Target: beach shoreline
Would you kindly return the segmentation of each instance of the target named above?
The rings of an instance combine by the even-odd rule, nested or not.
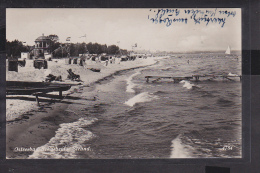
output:
[[[69,123],[77,120],[79,118],[68,115],[65,115],[64,113],[67,107],[73,102],[73,98],[76,99],[80,97],[83,87],[88,87],[93,86],[97,83],[106,79],[122,71],[134,69],[141,68],[155,64],[161,58],[152,58],[147,60],[143,59],[138,60],[139,62],[134,61],[130,63],[126,62],[119,64],[115,64],[117,68],[112,67],[103,69],[103,73],[91,73],[96,75],[90,79],[86,77],[90,74],[84,76],[83,72],[79,74],[83,77],[84,84],[75,87],[70,90],[63,99],[59,101],[55,101],[46,99],[44,103],[39,107],[35,106],[36,105],[35,100],[32,105],[33,97],[28,101],[30,105],[29,109],[25,106],[22,107],[28,111],[21,111],[19,108],[17,112],[18,117],[10,119],[7,118],[6,129],[6,158],[11,159],[24,159],[33,153],[32,149],[33,150],[45,144],[54,136],[57,129],[60,128],[60,124],[65,123]],[[11,111],[8,110],[8,101],[7,104],[7,113]],[[89,99],[95,101],[91,96]],[[78,71],[74,70],[78,67],[73,67],[73,70]],[[13,103],[14,102],[18,100],[13,99]]]

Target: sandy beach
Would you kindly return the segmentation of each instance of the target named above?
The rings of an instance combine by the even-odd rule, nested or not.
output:
[[[87,60],[83,68],[77,64],[68,64],[67,59],[55,59],[52,61],[48,61],[48,69],[34,69],[32,60],[27,60],[25,67],[19,67],[19,72],[11,72],[7,71],[6,80],[9,81],[44,81],[48,74],[52,74],[56,76],[61,75],[63,80],[68,83],[68,82],[73,83],[67,79],[67,70],[70,69],[75,73],[80,75],[82,81],[80,85],[72,86],[70,90],[63,92],[63,99],[58,99],[58,92],[49,93],[48,97],[40,97],[40,106],[38,106],[35,100],[35,96],[21,95],[18,96],[14,95],[8,95],[6,101],[6,120],[7,122],[6,127],[7,145],[6,158],[19,158],[21,159],[26,158],[33,153],[33,149],[41,146],[48,142],[54,135],[60,124],[76,121],[79,117],[74,117],[70,115],[65,115],[64,111],[73,101],[77,100],[82,93],[82,88],[87,87],[91,92],[91,87],[98,81],[110,76],[119,71],[135,68],[151,65],[155,63],[159,58],[152,57],[145,59],[139,59],[132,61],[120,62],[118,59],[115,63],[109,64],[106,67],[105,63],[97,63],[90,60]],[[87,68],[100,68],[102,72],[93,72]],[[91,93],[87,99],[95,101]]]

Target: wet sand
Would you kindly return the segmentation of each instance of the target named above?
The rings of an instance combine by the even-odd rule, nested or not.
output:
[[[37,110],[33,110],[27,113],[23,114],[21,119],[10,121],[6,123],[6,158],[10,159],[14,158],[17,159],[24,159],[26,158],[34,152],[32,150],[45,144],[55,135],[56,130],[60,127],[59,125],[63,123],[67,123],[75,121],[80,117],[72,116],[65,111],[72,102],[73,104],[73,100],[78,100],[83,98],[80,98],[82,86],[79,91],[64,97],[62,100],[59,100],[55,103],[44,104]],[[95,101],[90,95],[88,100]],[[26,149],[30,151],[21,151]],[[90,91],[92,87],[88,87]],[[40,98],[40,100],[44,98]]]
[[[48,142],[55,134],[55,131],[59,128],[59,124],[68,122],[73,121],[72,117],[64,115],[64,111],[67,107],[69,103],[59,103],[54,104],[56,105],[51,105],[34,112],[30,112],[29,114],[23,114],[30,119],[24,118],[21,120],[11,122],[7,122],[6,127],[6,157],[11,158],[21,159],[26,158],[34,152],[25,152],[17,151],[17,149],[28,148],[36,148],[41,146]]]

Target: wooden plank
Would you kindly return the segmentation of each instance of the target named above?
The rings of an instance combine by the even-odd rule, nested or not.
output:
[[[59,97],[62,98],[62,91],[65,91],[71,88],[71,85],[63,84],[54,84],[47,82],[35,82],[17,81],[7,81],[6,95],[35,95],[36,99],[37,105],[40,106],[39,99],[39,95],[49,93],[47,92],[52,92],[59,91]]]
[[[145,76],[145,78],[171,78],[173,77],[161,76]]]
[[[61,87],[57,87],[53,86],[55,87],[39,88],[29,88],[31,89],[25,88],[7,88],[6,90],[7,94],[10,93],[20,93],[20,95],[24,95],[22,94],[26,95],[38,92],[45,92],[43,93],[58,91],[65,91],[71,88],[69,87],[71,86]]]
[[[9,95],[30,95],[34,93],[40,92],[45,93],[57,91],[65,91],[70,89],[71,87],[71,85],[55,84],[50,85],[50,84],[47,86],[42,85],[40,88],[37,84],[37,87],[36,85],[28,87],[28,85],[16,86],[17,85],[11,86],[7,86],[6,90],[6,94]]]
[[[193,79],[193,77],[172,77],[173,79],[184,80]]]
[[[241,75],[236,76],[224,75],[191,75],[194,77],[241,77]]]
[[[20,81],[6,81],[6,84],[7,88],[10,87],[21,87],[19,88],[24,87],[43,87],[48,86],[52,83],[46,82],[36,82]]]
[[[160,80],[162,78],[157,78],[157,79],[152,81],[152,82],[156,82]]]
[[[177,79],[190,79],[194,78],[191,76],[181,77],[167,76],[145,76],[145,78],[168,78],[172,79],[170,78]]]

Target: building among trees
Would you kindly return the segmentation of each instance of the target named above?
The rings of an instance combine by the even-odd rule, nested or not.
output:
[[[28,45],[26,46],[22,43],[27,43],[18,40],[10,41],[6,40],[6,51],[7,57],[11,57],[11,56],[19,58],[23,57],[24,58],[29,56],[30,60],[34,57],[44,57],[47,59],[51,57],[58,58],[66,57],[69,56],[74,57],[78,57],[80,53],[81,54],[95,54],[100,55],[103,53],[105,53],[109,55],[128,55],[128,51],[120,49],[118,46],[114,45],[110,45],[94,43],[90,42],[88,43],[82,42],[84,43],[61,43],[59,42],[59,38],[57,35],[53,34],[46,36],[45,37],[43,33],[41,37],[40,35],[35,41],[35,42],[34,46],[30,46]]]
[[[47,36],[44,36],[44,33],[42,36],[38,37],[35,41],[34,56],[40,57],[38,56],[44,56],[44,54],[48,54],[52,53],[50,51],[50,47],[49,47],[51,43],[51,39]]]

